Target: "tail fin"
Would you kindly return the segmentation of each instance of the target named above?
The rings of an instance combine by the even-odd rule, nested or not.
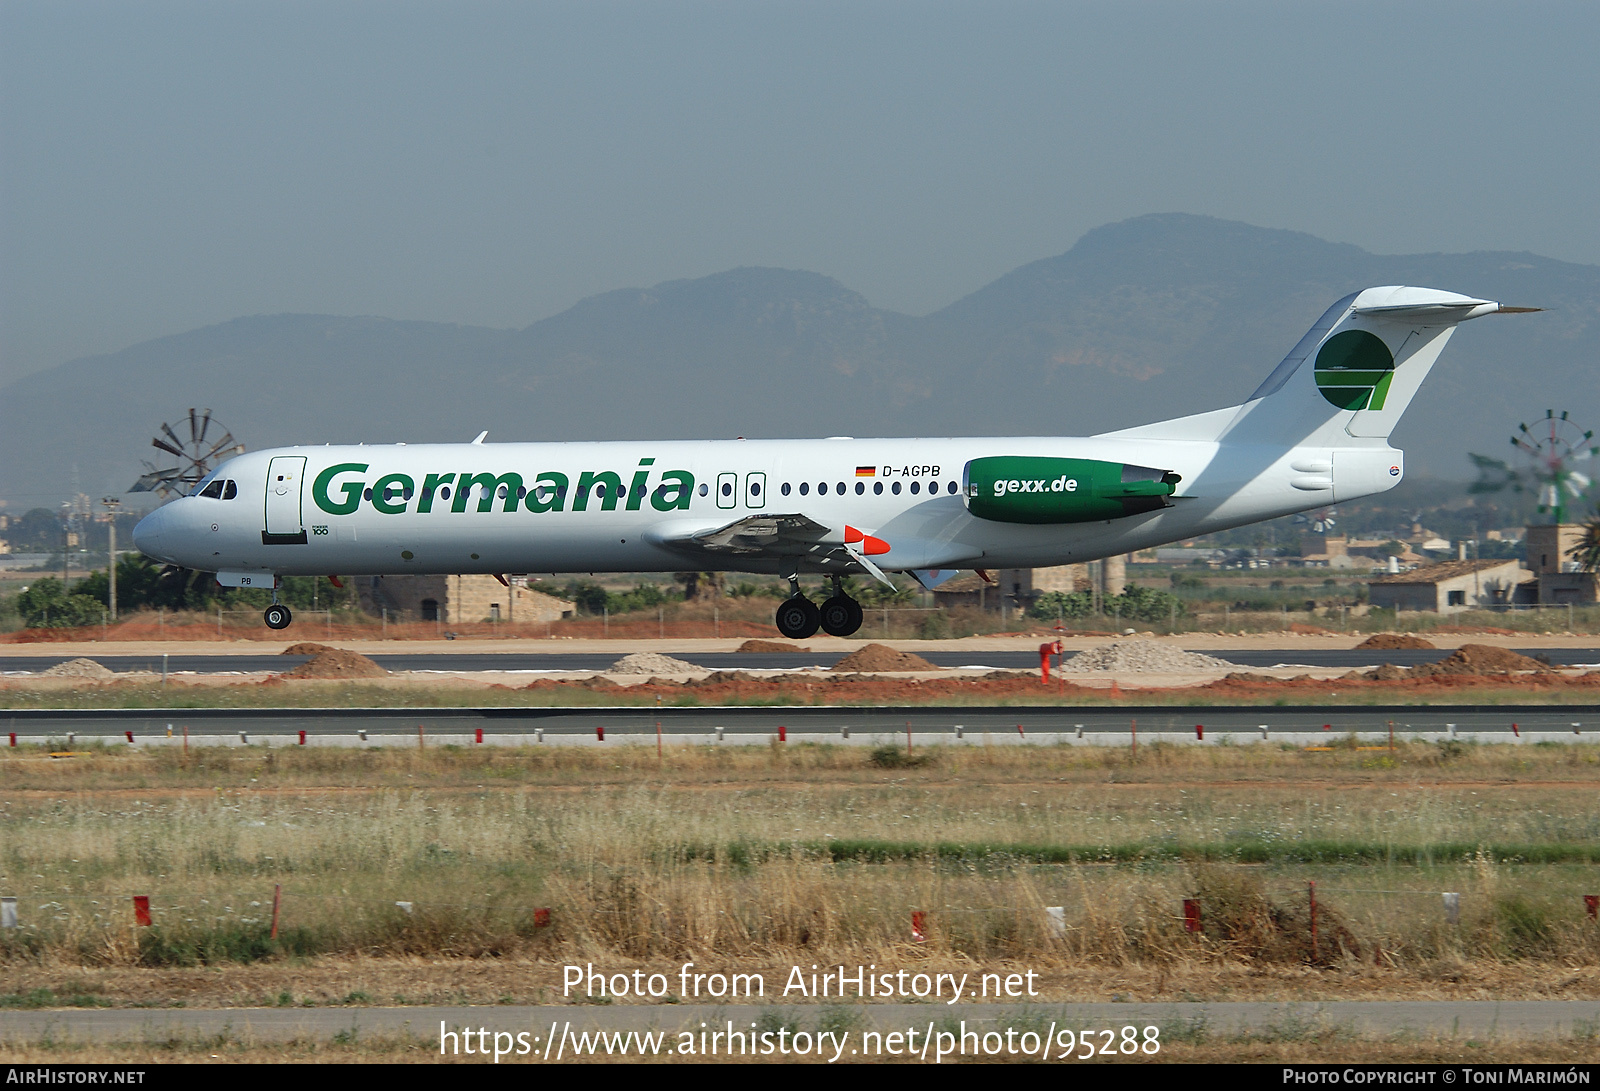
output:
[[[1335,302],[1244,404],[1236,407],[1110,434],[1282,445],[1345,446],[1354,441],[1387,439],[1460,322],[1502,310],[1498,303],[1427,288],[1388,286],[1367,289]]]

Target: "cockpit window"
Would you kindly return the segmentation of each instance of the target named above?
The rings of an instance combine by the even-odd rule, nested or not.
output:
[[[225,484],[221,498],[224,500],[231,500],[236,498],[238,492],[236,482],[230,479]]]
[[[217,499],[221,498],[225,482],[219,479],[213,481],[200,490],[199,496],[208,498]]]
[[[199,481],[189,495],[196,496],[207,495],[206,490],[214,481],[217,476],[215,470],[213,473],[206,476]]]

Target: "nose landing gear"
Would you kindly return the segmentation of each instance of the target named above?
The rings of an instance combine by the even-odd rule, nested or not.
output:
[[[292,613],[286,605],[275,603],[266,608],[264,615],[264,619],[267,626],[274,630],[281,630],[287,628],[292,620]]]

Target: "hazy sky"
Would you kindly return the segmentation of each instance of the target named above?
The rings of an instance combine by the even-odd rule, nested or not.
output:
[[[880,306],[924,314],[1026,261],[1061,252],[1088,228],[1148,212],[1187,211],[1300,230],[1382,252],[1514,249],[1600,264],[1600,4],[1576,3],[869,3],[304,3],[0,2],[0,383],[37,368],[245,314],[303,310],[521,327],[595,292],[757,264],[830,273]]]

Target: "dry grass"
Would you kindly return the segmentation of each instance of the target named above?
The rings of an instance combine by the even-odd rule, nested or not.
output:
[[[1600,929],[1584,916],[1581,895],[1594,892],[1596,747],[1402,745],[1393,757],[1348,749],[1314,753],[1270,747],[1146,748],[1139,753],[1063,748],[932,749],[912,768],[859,749],[831,746],[687,748],[658,761],[652,748],[627,744],[614,750],[216,750],[101,753],[61,762],[22,747],[0,757],[0,887],[20,896],[25,928],[0,936],[7,1004],[258,1003],[559,1002],[559,966],[567,961],[673,969],[683,960],[781,976],[795,962],[925,963],[940,968],[1035,967],[1055,999],[1448,996],[1595,996],[1600,978]],[[1320,885],[1319,946],[1311,951],[1306,879]],[[157,926],[132,928],[131,895],[149,894]],[[1205,934],[1184,932],[1181,899],[1201,898]],[[274,883],[284,888],[281,936],[267,937]],[[1445,922],[1440,890],[1463,893],[1460,923]],[[1066,907],[1067,934],[1051,936],[1043,907]],[[929,913],[928,942],[910,942],[911,910]],[[553,923],[539,928],[534,910],[549,907]]]
[[[1158,1054],[1070,1062],[1080,1064],[1246,1063],[1409,1064],[1592,1064],[1596,1042],[1592,1034],[1528,1039],[1513,1038],[1399,1034],[1386,1037],[1361,1035],[1339,1026],[1307,1020],[1227,1034],[1212,1033],[1202,1024],[1163,1027],[1163,1047]],[[468,1064],[489,1063],[480,1056],[442,1055],[435,1041],[413,1035],[363,1033],[357,1025],[333,1039],[305,1036],[282,1041],[261,1041],[237,1031],[212,1035],[158,1036],[110,1042],[93,1042],[55,1036],[28,1041],[0,1041],[0,1064],[112,1064],[255,1063],[348,1064],[382,1062]],[[713,1060],[737,1063],[756,1061],[826,1064],[826,1057],[721,1057]],[[603,1055],[571,1063],[669,1063],[677,1057],[607,1057]],[[548,1063],[539,1058],[512,1056],[498,1063]],[[1041,1063],[1002,1055],[983,1062]],[[963,1063],[957,1057],[943,1063]]]

